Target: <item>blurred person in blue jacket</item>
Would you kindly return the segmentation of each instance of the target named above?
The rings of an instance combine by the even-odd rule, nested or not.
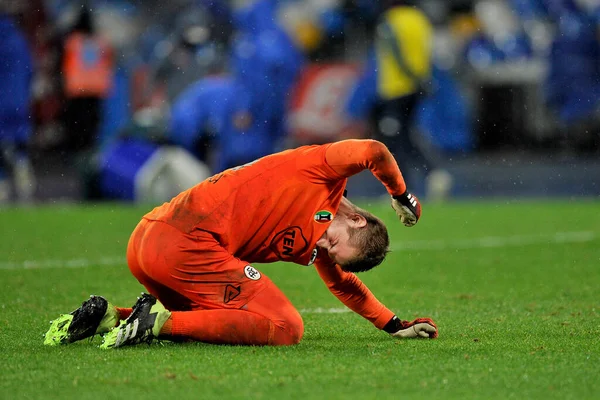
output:
[[[410,0],[387,0],[382,3],[383,11],[376,29],[375,48],[369,55],[363,73],[347,103],[347,112],[352,119],[364,120],[370,116],[375,120],[376,129],[372,132],[372,137],[386,144],[397,160],[406,178],[414,185],[418,185],[416,177],[426,176],[426,195],[431,200],[440,200],[448,196],[452,183],[452,178],[447,171],[434,167],[432,162],[418,145],[414,133],[414,129],[418,104],[426,94],[431,83],[432,63],[433,27],[427,16]]]
[[[233,41],[230,62],[231,75],[204,78],[189,87],[178,97],[172,107],[169,130],[173,142],[183,147],[210,165],[215,172],[249,162],[276,151],[286,132],[285,117],[290,91],[297,78],[304,61],[303,55],[289,36],[275,21],[274,15],[278,2],[273,0],[259,0],[249,7],[239,11],[235,17],[237,33]],[[205,151],[210,145],[210,152]]]
[[[506,2],[500,2],[493,0],[482,0],[477,3],[474,10],[480,28],[467,44],[464,51],[466,59],[469,65],[477,69],[485,69],[495,64],[521,62],[532,58],[534,53],[531,41],[519,20],[517,8]]]
[[[554,25],[554,33],[546,56],[550,67],[544,83],[544,93],[547,104],[556,115],[563,128],[568,128],[567,139],[587,146],[590,141],[597,142],[594,132],[600,131],[598,112],[600,105],[600,3],[596,0],[511,0],[513,7],[524,21],[539,20]]]
[[[550,107],[557,112],[559,119],[569,130],[570,139],[585,145],[591,144],[597,147],[600,130],[600,5],[597,1],[577,0],[564,0],[558,4],[554,4],[549,8],[551,15],[556,22],[557,32],[553,41],[549,57],[550,67],[545,86],[546,99]]]
[[[192,83],[208,75],[223,72],[225,67],[226,47],[229,37],[229,26],[220,24],[217,30],[215,26],[216,20],[212,15],[209,9],[198,3],[181,10],[175,18],[173,32],[157,42],[154,47],[150,61],[150,86],[147,90],[148,94],[161,92],[167,103],[165,106],[169,106],[180,93]]]
[[[0,99],[0,202],[8,201],[12,196],[21,201],[30,201],[35,193],[35,181],[33,171],[29,157],[29,151],[30,140],[33,129],[31,117],[31,88],[33,73],[33,64],[29,46],[23,34],[13,20],[11,16],[0,12],[0,80],[2,84]]]

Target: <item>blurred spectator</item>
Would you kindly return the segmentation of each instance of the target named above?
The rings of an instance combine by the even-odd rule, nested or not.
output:
[[[171,140],[182,146],[202,160],[207,162],[215,172],[249,162],[276,151],[281,144],[281,140],[286,134],[285,118],[291,90],[304,63],[302,54],[288,35],[274,20],[277,2],[270,0],[259,0],[247,8],[240,9],[235,18],[237,31],[232,45],[229,76],[204,78],[186,89],[176,100],[171,111],[170,129]],[[210,141],[211,154],[205,152]]]
[[[600,125],[600,4],[594,1],[576,0],[564,0],[558,4],[553,4],[554,8],[550,8],[552,17],[555,18],[557,32],[552,43],[549,59],[550,63],[550,68],[545,85],[547,102],[552,109],[556,111],[561,121],[569,133],[568,139],[581,148],[591,148],[599,146]]]
[[[316,62],[325,62],[353,60],[368,47],[380,8],[379,2],[370,0],[297,0],[285,1],[278,0],[281,4],[280,11],[280,16],[287,30],[307,54],[310,59]]]
[[[506,1],[485,0],[477,3],[475,7],[475,14],[481,27],[480,31],[475,35],[466,46],[465,53],[467,61],[472,67],[482,69],[498,63],[521,61],[533,57],[533,50],[529,39],[518,20],[517,16]]]
[[[59,80],[57,76],[59,71],[57,58],[59,45],[55,30],[55,23],[48,11],[48,2],[44,0],[31,0],[24,2],[10,2],[18,7],[14,10],[15,20],[22,29],[28,40],[33,59],[32,119],[34,125],[31,139],[32,151],[36,153],[42,148],[46,149],[56,144],[61,139],[60,119],[62,107],[62,95]]]
[[[114,68],[114,60],[113,51],[108,41],[96,33],[91,9],[84,5],[80,10],[77,20],[69,33],[65,37],[62,50],[61,67],[63,82],[63,89],[66,100],[64,120],[67,137],[67,148],[72,151],[81,152],[92,150],[97,143],[99,134],[99,128],[102,116],[102,102],[110,93],[113,84]]]
[[[441,151],[455,155],[468,153],[474,149],[476,144],[473,132],[473,113],[470,105],[462,91],[453,71],[434,64],[432,70],[432,88],[428,96],[424,97],[419,104],[416,119],[418,130],[431,144]]]
[[[136,112],[128,123],[119,128],[99,145],[81,171],[84,185],[84,199],[89,200],[105,199],[149,203],[161,203],[169,200],[183,190],[187,189],[210,176],[210,170],[206,165],[180,146],[174,146],[167,140],[165,119],[158,109],[146,108]]]
[[[35,189],[35,183],[33,171],[29,157],[29,150],[30,138],[32,131],[31,102],[33,66],[29,46],[23,34],[8,14],[2,14],[0,9],[0,80],[2,87],[0,94],[0,202],[8,201],[12,196],[11,191],[18,201],[29,201],[33,196]],[[4,175],[3,170],[8,172],[9,176]]]
[[[228,27],[224,26],[218,31],[214,24],[214,19],[207,9],[194,5],[194,6],[183,9],[176,18],[174,30],[170,36],[158,42],[154,49],[149,80],[151,85],[148,94],[156,95],[157,91],[162,93],[162,97],[168,107],[179,94],[189,85],[207,75],[224,72],[225,64],[226,45],[229,39]]]
[[[427,186],[427,195],[431,201],[447,197],[453,179],[445,170],[435,169],[415,140],[414,128],[418,104],[429,89],[431,83],[433,27],[424,12],[407,0],[388,0],[383,2],[383,11],[376,29],[375,50],[370,54],[364,73],[349,101],[348,110],[351,116],[358,119],[374,114],[376,128],[372,134],[374,138],[384,142],[395,156],[411,187],[418,187],[417,176],[426,176]]]
[[[142,138],[130,136],[123,136],[112,141],[102,148],[98,155],[98,164],[93,177],[94,188],[88,191],[91,199],[107,199],[159,204],[170,200],[180,192],[189,188],[209,177],[211,173],[207,166],[181,147],[164,145]]]

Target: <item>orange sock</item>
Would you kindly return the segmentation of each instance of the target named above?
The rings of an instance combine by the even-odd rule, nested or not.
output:
[[[239,310],[217,309],[219,310],[209,310],[173,312],[171,317],[165,324],[161,330],[161,334],[173,337],[175,339],[185,339],[216,344],[249,345],[289,345],[297,343],[297,339],[283,328],[277,326],[269,319],[261,315],[247,311]]]
[[[161,327],[160,335],[171,336],[172,336],[172,317],[165,321],[165,322],[162,328]]]
[[[128,318],[131,314],[133,310],[132,308],[128,308],[114,307],[116,308],[119,320],[124,320]]]

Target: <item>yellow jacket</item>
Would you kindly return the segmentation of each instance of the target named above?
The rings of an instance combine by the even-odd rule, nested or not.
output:
[[[377,33],[375,42],[378,72],[377,83],[379,96],[384,99],[392,99],[408,95],[418,90],[420,83],[429,79],[431,72],[431,62],[433,27],[423,12],[414,7],[398,6],[385,12],[382,19],[377,28]]]

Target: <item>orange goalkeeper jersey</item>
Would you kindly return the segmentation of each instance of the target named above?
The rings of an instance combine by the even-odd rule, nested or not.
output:
[[[323,234],[336,213],[343,195],[348,177],[368,168],[387,188],[390,194],[396,195],[405,192],[406,186],[395,160],[384,145],[372,140],[347,140],[330,144],[315,146],[306,146],[267,156],[245,165],[224,171],[183,192],[170,201],[156,208],[145,216],[146,219],[163,221],[185,233],[192,234],[197,230],[210,232],[231,254],[245,261],[265,263],[279,261],[308,265],[314,261],[315,243]]]

